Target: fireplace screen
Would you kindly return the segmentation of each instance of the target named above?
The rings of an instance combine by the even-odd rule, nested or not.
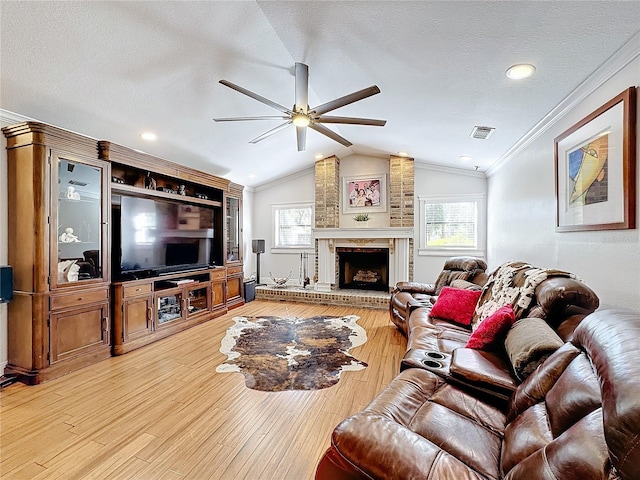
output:
[[[358,289],[388,291],[389,285],[389,249],[383,248],[359,248],[337,247],[337,253],[338,257],[339,285],[339,289]]]

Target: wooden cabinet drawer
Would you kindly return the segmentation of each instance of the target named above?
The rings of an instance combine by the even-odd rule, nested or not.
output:
[[[106,302],[108,299],[108,291],[105,287],[105,289],[85,291],[75,291],[77,292],[62,295],[50,296],[50,306],[51,310],[55,310],[65,308],[78,306],[101,302]]]
[[[211,279],[214,280],[225,279],[226,277],[226,270],[223,268],[219,269],[217,269],[211,272]]]
[[[233,267],[227,267],[227,274],[228,276],[236,274],[242,273],[243,269],[243,267],[241,266],[235,266]]]
[[[148,294],[152,292],[152,284],[148,283],[149,284],[144,284],[127,286],[123,288],[123,295],[125,298],[139,295]]]

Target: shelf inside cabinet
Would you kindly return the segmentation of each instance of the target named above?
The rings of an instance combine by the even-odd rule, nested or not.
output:
[[[207,199],[203,199],[193,196],[182,195],[144,188],[140,187],[117,183],[112,183],[112,192],[117,193],[125,193],[134,194],[139,196],[152,197],[156,197],[175,200],[183,202],[219,207],[222,207],[222,202],[215,200]]]

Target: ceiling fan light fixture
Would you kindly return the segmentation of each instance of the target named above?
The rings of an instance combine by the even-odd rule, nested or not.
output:
[[[292,116],[292,123],[297,127],[306,127],[310,124],[310,120],[309,116],[301,113],[297,113]]]
[[[519,80],[528,78],[534,74],[536,70],[535,66],[530,64],[517,64],[508,68],[505,74],[509,78],[515,80]]]

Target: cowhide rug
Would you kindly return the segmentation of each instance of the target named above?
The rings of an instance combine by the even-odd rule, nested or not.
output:
[[[343,370],[359,370],[365,368],[367,364],[356,359],[348,353],[349,349],[365,343],[367,339],[366,331],[356,323],[359,317],[354,315],[342,317],[317,316],[309,318],[249,317],[233,317],[235,324],[228,329],[221,346],[220,351],[228,356],[227,361],[216,368],[216,372],[241,372],[245,377],[245,383],[248,388],[263,391],[308,390],[327,388],[336,384]]]

